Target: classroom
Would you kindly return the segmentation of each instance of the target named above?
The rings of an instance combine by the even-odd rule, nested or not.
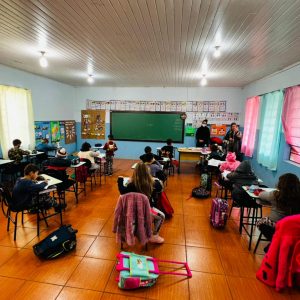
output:
[[[300,0],[71,0],[0,0],[0,299],[112,299],[186,299],[190,300],[241,299],[300,299]]]

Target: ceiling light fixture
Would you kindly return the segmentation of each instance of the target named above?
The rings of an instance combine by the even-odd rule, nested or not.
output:
[[[42,56],[40,58],[39,63],[40,61],[40,66],[44,68],[48,67],[48,62],[45,56],[45,51],[42,51],[40,52]]]
[[[220,48],[220,46],[215,46],[214,57],[216,58],[220,57],[221,53]]]
[[[94,83],[94,79],[92,74],[89,74],[87,80],[87,81],[89,84],[93,84]]]
[[[207,81],[205,73],[204,75],[203,73],[202,78],[200,84],[201,82],[201,86],[206,86],[207,85]]]

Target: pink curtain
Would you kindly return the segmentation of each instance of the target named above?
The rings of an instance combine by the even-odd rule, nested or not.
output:
[[[287,144],[299,149],[300,145],[300,86],[295,86],[285,89],[285,93],[282,116],[282,121],[285,137]]]
[[[245,116],[244,129],[242,143],[241,150],[246,156],[251,157],[252,157],[254,149],[257,125],[258,117],[259,114],[260,98],[259,96],[254,96],[256,97],[248,98],[246,102]]]

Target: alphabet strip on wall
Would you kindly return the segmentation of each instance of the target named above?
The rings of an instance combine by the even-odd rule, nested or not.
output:
[[[193,127],[199,127],[203,119],[208,119],[209,124],[229,124],[232,122],[239,122],[239,113],[231,112],[226,112],[226,101],[223,100],[219,101],[154,101],[124,100],[105,100],[101,101],[91,100],[87,100],[86,105],[86,110],[106,110],[129,111],[152,111],[175,112],[183,112],[187,113],[187,122],[192,123]]]

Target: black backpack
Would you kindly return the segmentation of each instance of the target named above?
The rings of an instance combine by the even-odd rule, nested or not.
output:
[[[208,198],[210,194],[211,193],[204,188],[202,187],[197,187],[192,189],[192,197],[199,198],[205,199],[203,198]]]
[[[76,248],[76,236],[77,230],[72,228],[71,225],[63,225],[58,229],[50,234],[45,238],[41,241],[33,246],[34,253],[39,257],[45,259],[51,259],[56,258]]]

